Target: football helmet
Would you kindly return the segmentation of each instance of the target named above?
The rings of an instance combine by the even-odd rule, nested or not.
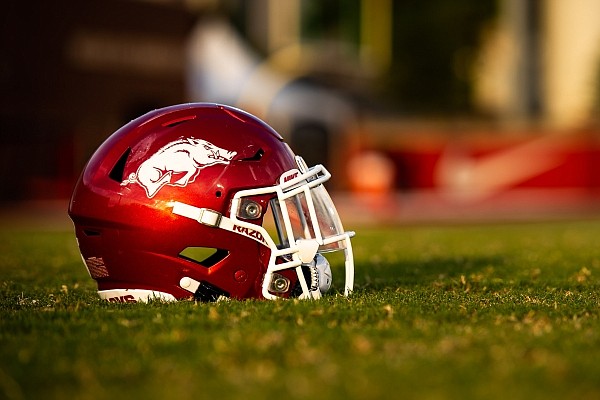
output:
[[[114,302],[195,299],[199,301],[214,301],[226,298],[239,299],[318,298],[331,287],[332,273],[324,252],[344,251],[345,277],[343,292],[346,296],[353,290],[354,268],[351,239],[354,233],[344,231],[336,209],[324,185],[331,175],[322,165],[309,168],[300,157],[294,155],[281,136],[264,122],[241,110],[219,104],[191,103],[154,110],[128,123],[109,137],[95,152],[85,167],[76,185],[69,206],[69,214],[74,224],[79,249],[90,276],[97,281],[99,297]]]

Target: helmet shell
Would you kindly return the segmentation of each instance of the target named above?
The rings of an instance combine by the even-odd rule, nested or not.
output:
[[[172,203],[179,202],[210,209],[230,217],[232,196],[239,190],[274,186],[283,173],[296,167],[293,153],[277,132],[254,116],[234,108],[216,104],[192,103],[154,110],[128,123],[109,137],[92,156],[78,180],[69,205],[69,215],[73,221],[80,250],[91,276],[97,281],[99,290],[124,289],[142,289],[168,293],[178,299],[190,297],[190,293],[178,285],[182,277],[189,277],[214,287],[233,298],[262,298],[260,288],[270,253],[269,248],[245,236],[201,224],[196,221],[173,214]],[[205,260],[193,260],[180,254],[187,248],[212,248],[216,254]],[[262,214],[249,222],[261,224],[270,199],[259,196],[254,200],[261,205]]]

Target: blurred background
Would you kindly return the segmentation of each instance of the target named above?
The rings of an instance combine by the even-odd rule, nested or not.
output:
[[[358,223],[518,219],[592,216],[600,211],[600,24],[599,0],[326,0],[120,0],[86,1],[62,0],[10,0],[3,2],[0,68],[0,217],[7,221],[20,209],[34,218],[57,214],[63,222],[70,192],[87,159],[104,139],[128,121],[155,108],[190,101],[221,102],[247,110],[271,124],[309,164],[324,163],[334,175],[330,188],[343,216]]]

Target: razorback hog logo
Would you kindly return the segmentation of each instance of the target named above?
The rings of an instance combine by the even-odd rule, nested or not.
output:
[[[228,164],[237,153],[220,148],[207,141],[190,137],[192,138],[182,138],[165,145],[141,164],[136,173],[132,173],[122,184],[138,183],[144,188],[148,197],[152,198],[164,185],[184,187],[195,180],[201,169],[218,164]]]

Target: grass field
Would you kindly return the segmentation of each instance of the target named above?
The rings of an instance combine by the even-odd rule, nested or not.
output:
[[[350,300],[335,294],[315,302],[223,302],[216,304],[106,304],[96,298],[95,286],[82,265],[71,232],[1,230],[0,239],[0,399],[101,399],[105,398],[230,399],[306,399],[600,399],[600,221],[492,225],[446,226],[404,226],[393,228],[355,228],[356,290]],[[333,272],[342,275],[338,264]]]

